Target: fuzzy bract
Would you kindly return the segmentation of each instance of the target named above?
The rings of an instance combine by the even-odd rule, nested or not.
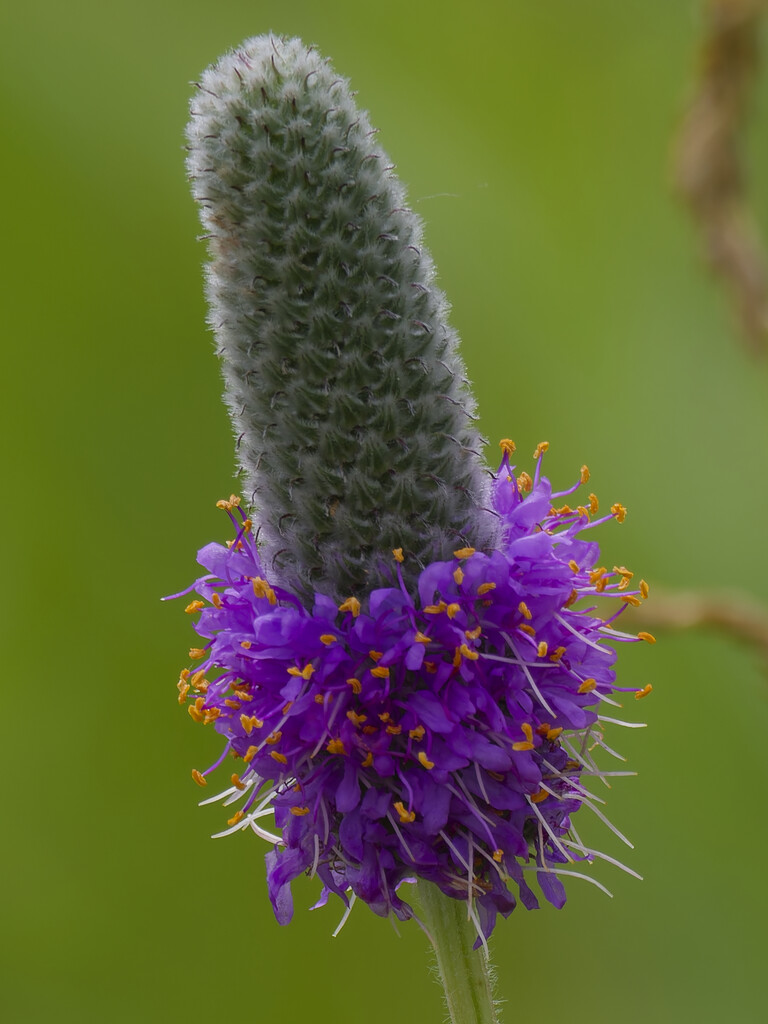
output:
[[[585,783],[601,774],[590,752],[603,744],[604,708],[615,702],[615,642],[639,638],[613,629],[616,616],[648,595],[645,582],[633,590],[629,569],[599,567],[599,547],[588,538],[591,527],[626,514],[619,504],[599,518],[594,494],[574,508],[552,504],[587,481],[586,466],[576,487],[555,496],[539,468],[546,445],[538,446],[535,477],[512,471],[512,442],[502,442],[504,455],[490,493],[502,529],[496,550],[457,549],[451,558],[424,566],[411,589],[403,581],[400,549],[388,554],[391,584],[340,602],[318,593],[311,606],[267,580],[250,524],[235,498],[223,503],[237,531],[231,545],[208,544],[198,555],[207,573],[193,585],[200,598],[187,605],[203,643],[189,652],[196,668],[183,670],[178,695],[196,721],[213,725],[226,741],[225,753],[210,770],[192,773],[199,784],[231,754],[237,769],[220,798],[239,805],[223,834],[251,828],[273,845],[266,856],[269,893],[278,922],[287,923],[292,914],[291,881],[304,872],[318,876],[324,885],[321,903],[333,892],[347,904],[356,896],[378,914],[408,918],[413,912],[398,890],[405,879],[427,879],[449,896],[467,902],[481,941],[492,932],[498,913],[507,916],[519,900],[529,909],[539,904],[527,880],[534,873],[544,897],[558,908],[566,900],[561,878],[598,854],[580,841],[571,818],[583,804],[597,809]],[[273,814],[274,829],[264,828],[264,819]]]

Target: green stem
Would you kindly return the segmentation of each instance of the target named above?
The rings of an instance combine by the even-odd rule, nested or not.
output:
[[[432,941],[451,1024],[499,1024],[494,1003],[489,962],[484,949],[472,950],[477,934],[474,924],[468,919],[466,902],[445,896],[433,883],[421,881],[417,884],[422,921]]]

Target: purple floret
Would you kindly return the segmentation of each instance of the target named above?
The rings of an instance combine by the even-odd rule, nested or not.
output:
[[[630,590],[631,572],[615,566],[612,573],[598,566],[599,547],[584,537],[595,524],[626,515],[621,505],[599,519],[594,494],[584,506],[555,508],[552,503],[579,487],[555,496],[539,469],[545,445],[538,447],[535,479],[510,467],[511,442],[502,442],[504,456],[492,487],[492,504],[503,525],[498,550],[486,552],[465,548],[422,569],[415,592],[408,592],[400,572],[401,551],[393,552],[392,585],[338,604],[320,593],[310,610],[291,594],[267,582],[250,526],[235,498],[223,503],[238,532],[229,547],[209,543],[198,555],[208,574],[194,584],[200,598],[186,610],[201,613],[196,628],[205,645],[190,652],[200,664],[183,672],[178,689],[194,720],[214,725],[241,767],[221,799],[241,806],[228,823],[231,832],[250,827],[274,844],[266,859],[269,895],[279,923],[292,918],[291,881],[304,872],[319,875],[324,887],[321,904],[334,892],[348,905],[353,894],[381,915],[412,916],[412,909],[397,893],[404,880],[430,880],[449,896],[467,901],[481,939],[491,933],[498,915],[509,916],[519,899],[529,909],[539,905],[524,876],[535,874],[543,896],[557,908],[566,901],[560,875],[594,856],[573,831],[571,816],[590,797],[583,780],[600,774],[589,751],[603,742],[599,707],[616,691],[612,642],[638,639],[613,629],[616,612],[606,619],[582,599],[613,595],[621,610],[647,596],[647,585]],[[272,813],[277,835],[264,830],[260,820]],[[202,786],[212,768],[192,775]]]

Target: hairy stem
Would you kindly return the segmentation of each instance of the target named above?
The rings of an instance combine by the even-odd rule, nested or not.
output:
[[[432,883],[419,881],[418,890],[423,922],[433,946],[451,1024],[499,1024],[493,996],[490,965],[485,950],[472,948],[477,936],[476,927],[467,917],[467,904],[463,901],[446,896]]]

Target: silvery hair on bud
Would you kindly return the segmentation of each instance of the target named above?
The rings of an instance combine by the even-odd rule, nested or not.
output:
[[[208,243],[207,294],[247,498],[256,507],[265,564],[275,580],[306,596],[314,589],[337,598],[368,591],[390,581],[391,549],[404,549],[403,572],[412,579],[423,565],[466,545],[484,549],[494,542],[496,525],[486,508],[487,476],[456,334],[448,324],[446,299],[434,286],[434,267],[421,241],[421,221],[407,208],[404,190],[376,139],[366,114],[356,108],[349,86],[316,51],[297,40],[266,36],[250,39],[205,71],[194,95],[188,133],[188,168]]]

